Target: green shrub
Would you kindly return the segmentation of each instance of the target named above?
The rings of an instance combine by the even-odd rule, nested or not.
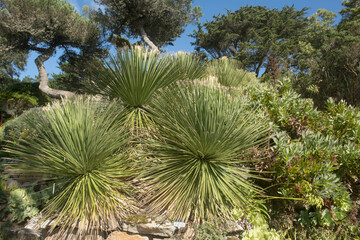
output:
[[[255,88],[251,89],[249,93],[254,101],[265,108],[270,117],[271,121],[275,123],[279,128],[286,131],[292,138],[296,138],[300,137],[303,131],[309,128],[313,123],[318,121],[318,112],[315,108],[311,99],[304,99],[292,89],[287,80],[279,81],[278,88],[265,87],[257,89]]]
[[[347,104],[343,101],[336,103],[333,99],[329,98],[326,103],[326,108],[322,115],[321,122],[317,125],[317,129],[323,133],[328,135],[332,135],[343,141],[350,141],[360,145],[360,109]]]
[[[33,132],[28,124],[25,119],[27,119],[29,115],[30,116],[35,115],[42,114],[42,108],[31,108],[30,110],[26,111],[22,114],[20,116],[8,121],[3,125],[2,132],[2,140],[5,141],[10,141],[17,142],[21,139],[30,135],[34,133]],[[5,144],[5,142],[2,143]]]
[[[331,136],[339,141],[333,146],[339,164],[341,164],[340,169],[342,175],[346,175],[356,179],[360,172],[360,168],[358,163],[360,158],[360,113],[359,109],[348,105],[343,101],[336,103],[331,97],[326,103],[326,108],[318,116],[318,120],[311,126],[313,130],[321,133],[326,136]]]
[[[203,64],[199,58],[195,56],[188,53],[180,52],[179,52],[174,55],[174,59],[172,60],[179,70],[180,74],[184,75],[178,79],[185,80],[190,80],[201,79],[205,77],[207,75],[205,66]]]
[[[65,72],[67,73],[61,72],[63,73],[56,74],[52,74],[50,79],[49,80],[49,87],[54,88],[54,89],[65,90],[73,92],[80,93],[84,94],[86,86],[86,82],[80,78],[78,74],[70,72]]]
[[[32,188],[23,189],[18,186],[14,186],[9,189],[5,189],[2,184],[0,190],[4,195],[4,199],[7,203],[6,207],[2,211],[1,215],[4,217],[9,213],[11,214],[11,219],[13,222],[20,223],[24,222],[27,219],[32,217],[36,215],[39,211],[48,201],[51,198],[53,189],[52,186],[46,185],[41,186],[39,185],[36,187],[41,189],[35,192]],[[0,182],[3,184],[4,180]]]
[[[279,240],[283,239],[281,235],[277,233],[275,229],[270,229],[268,228],[255,226],[255,227],[249,230],[246,230],[242,235],[242,240],[256,240],[260,239],[265,240]]]
[[[21,223],[30,218],[36,215],[39,211],[39,209],[42,209],[53,195],[53,185],[47,184],[40,184],[36,182],[33,182],[30,187],[26,189],[20,188],[18,183],[10,187],[6,184],[10,179],[8,175],[2,174],[0,181],[0,204],[4,204],[5,206],[0,212],[0,219],[8,219],[8,215],[10,214],[12,222]],[[38,191],[34,191],[35,188]]]
[[[272,178],[278,183],[274,186],[273,194],[278,193],[287,200],[274,200],[271,211],[277,211],[277,203],[280,207],[279,214],[272,213],[274,217],[282,220],[276,221],[276,226],[286,231],[292,239],[320,239],[315,236],[330,236],[334,239],[341,239],[347,235],[351,240],[356,234],[356,227],[358,221],[355,216],[350,217],[356,209],[350,198],[350,192],[353,192],[353,200],[358,198],[354,190],[358,187],[354,182],[358,180],[360,152],[358,142],[359,110],[342,102],[336,103],[330,98],[327,103],[327,107],[324,111],[320,111],[315,108],[311,100],[303,98],[293,90],[288,80],[282,78],[275,87],[247,88],[247,94],[251,96],[255,104],[257,104],[268,113],[270,120],[274,124],[271,130],[277,134],[273,139],[274,160],[272,164]],[[349,175],[353,180],[349,179]]]
[[[28,192],[24,189],[19,188],[10,192],[8,203],[8,207],[10,212],[12,215],[12,221],[20,223],[24,221],[29,218],[33,217],[40,212],[39,211],[39,210],[36,206],[36,202]]]
[[[327,103],[327,109],[324,111],[318,111],[313,105],[312,99],[304,99],[292,89],[290,83],[285,79],[279,82],[277,88],[250,88],[248,93],[250,94],[254,102],[256,102],[268,113],[270,120],[276,125],[272,128],[275,133],[283,129],[293,139],[301,139],[304,132],[308,130],[318,133],[317,137],[323,136],[319,141],[323,143],[329,141],[325,149],[332,149],[332,157],[338,161],[340,174],[355,177],[360,171],[358,161],[360,158],[360,148],[358,144],[358,140],[360,132],[360,113],[358,109],[347,105],[344,102],[336,103],[330,98]],[[318,145],[316,138],[311,142]],[[321,149],[322,145],[317,148]],[[320,140],[323,138],[328,140]]]
[[[4,222],[0,223],[0,240],[6,240],[13,239],[14,235],[14,232],[10,230],[11,228],[11,222],[7,221],[9,222]]]
[[[23,112],[31,108],[44,105],[50,101],[49,97],[38,89],[39,83],[33,83],[19,82],[21,83],[16,83],[9,86],[3,90],[0,94],[0,111],[2,107],[4,112],[5,111],[9,112],[14,117],[19,115]]]
[[[257,214],[251,214],[247,216],[247,218],[252,225],[253,227],[250,229],[246,230],[242,233],[241,238],[243,240],[256,240],[260,239],[265,240],[276,240],[285,239],[281,235],[277,233],[275,229],[271,229],[267,223],[264,217],[264,216],[259,213],[255,213]]]
[[[341,146],[336,138],[329,136],[324,137],[319,133],[313,133],[307,131],[302,134],[301,140],[297,141],[292,140],[283,133],[279,133],[275,139],[277,154],[277,159],[275,165],[275,176],[279,182],[285,183],[279,190],[284,197],[295,198],[302,198],[304,201],[304,205],[307,209],[313,207],[324,213],[328,209],[334,209],[344,216],[351,208],[351,202],[349,194],[337,174],[340,164],[338,151]]]
[[[5,182],[3,178],[3,176],[1,176],[0,181],[0,204],[3,205],[1,204],[6,204],[8,195],[8,192],[6,191]],[[1,215],[2,215],[0,210],[0,219],[2,218]],[[1,174],[3,170],[1,168],[0,170]]]
[[[204,223],[195,228],[195,235],[193,239],[196,240],[226,240],[226,237],[223,231],[217,225],[210,223]]]

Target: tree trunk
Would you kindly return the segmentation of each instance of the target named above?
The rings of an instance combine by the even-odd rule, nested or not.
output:
[[[255,70],[256,75],[257,79],[259,77],[259,73],[262,66],[265,58],[267,56],[262,56],[259,62],[259,64]]]
[[[49,49],[49,50],[45,52],[46,51],[41,52],[41,56],[40,54],[35,60],[35,63],[37,67],[39,72],[40,82],[39,89],[43,92],[51,97],[57,98],[66,97],[70,97],[76,95],[72,92],[63,90],[59,90],[53,89],[48,86],[48,78],[47,73],[44,66],[44,62],[49,59],[52,55],[55,49]]]
[[[142,26],[138,29],[140,30],[141,38],[152,50],[156,52],[160,52],[158,48],[148,37],[143,27]]]

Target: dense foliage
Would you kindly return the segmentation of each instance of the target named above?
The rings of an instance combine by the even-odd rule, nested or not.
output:
[[[275,74],[277,65],[285,65],[286,68],[290,63],[290,59],[296,50],[299,39],[304,33],[306,25],[304,19],[305,9],[299,11],[294,9],[294,7],[285,7],[281,10],[274,9],[258,6],[245,6],[234,12],[228,11],[228,13],[220,16],[214,16],[214,20],[200,25],[198,30],[192,35],[195,39],[194,45],[200,50],[204,50],[213,58],[219,58],[224,56],[233,57],[240,61],[244,69],[255,72],[258,77],[262,68],[266,68],[265,73]]]
[[[13,83],[3,89],[0,93],[0,113],[1,119],[0,124],[1,126],[9,119],[17,117],[25,111],[38,106],[43,106],[49,102],[50,100],[48,96],[39,90],[39,83],[27,82],[19,82],[17,83]]]
[[[96,15],[99,21],[110,30],[111,34],[115,35],[114,43],[118,43],[116,36],[136,37],[140,36],[145,44],[149,45],[153,49],[157,49],[164,45],[170,44],[184,32],[184,27],[201,16],[201,12],[199,7],[192,7],[192,0],[147,0],[143,1],[121,0],[95,0],[99,3],[102,4],[104,8],[99,10]]]
[[[358,14],[359,4],[357,0],[343,1],[344,9],[340,11],[342,18],[339,24],[335,25],[334,21],[336,14],[320,8],[313,16],[305,17],[306,9],[297,10],[293,7],[285,7],[280,10],[257,6],[247,6],[233,12],[229,11],[221,16],[214,16],[213,20],[199,25],[192,35],[195,39],[194,44],[198,52],[204,53],[212,58],[219,58],[225,56],[234,58],[238,60],[241,68],[255,72],[257,76],[262,76],[264,80],[276,81],[279,77],[290,76],[296,91],[307,97],[312,97],[317,105],[322,107],[329,96],[339,101],[344,98],[349,104],[359,105],[359,58],[358,54],[359,40],[358,34],[359,24]]]
[[[317,110],[310,99],[304,99],[291,88],[291,82],[286,80],[280,82],[276,91],[272,88],[263,88],[259,90],[249,89],[252,98],[264,107],[275,124],[273,130],[276,134],[273,139],[274,143],[273,156],[270,165],[266,168],[275,171],[271,176],[274,182],[277,194],[286,198],[291,198],[303,199],[299,201],[284,201],[280,202],[274,201],[271,206],[276,216],[272,222],[276,227],[286,231],[292,239],[298,234],[303,239],[315,239],[314,234],[318,229],[324,234],[322,239],[333,237],[337,239],[342,239],[346,236],[359,236],[357,211],[358,207],[355,203],[359,197],[358,190],[354,191],[358,186],[358,162],[360,158],[358,141],[358,137],[351,137],[357,134],[357,123],[360,119],[358,114],[359,110],[348,105],[344,102],[336,103],[331,99],[327,102],[326,111]],[[337,230],[335,237],[330,235]],[[289,218],[298,219],[289,222]],[[276,206],[280,203],[280,208]]]
[[[26,60],[27,56],[26,52],[16,51],[5,48],[2,46],[1,37],[0,38],[0,89],[2,89],[13,83],[20,81],[16,78],[19,77],[19,73],[25,69]]]
[[[63,0],[33,0],[29,1],[19,0],[1,0],[0,23],[0,52],[10,50],[15,53],[18,51],[27,53],[30,51],[35,51],[40,54],[35,60],[40,76],[40,89],[49,95],[56,97],[70,95],[70,92],[59,91],[49,88],[46,71],[43,63],[54,54],[57,48],[61,48],[65,49],[64,54],[70,54],[74,55],[74,49],[79,49],[84,53],[99,51],[99,30],[97,25],[88,19],[81,16],[75,11],[72,5]]]

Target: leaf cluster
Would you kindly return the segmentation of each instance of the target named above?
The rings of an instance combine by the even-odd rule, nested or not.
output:
[[[315,108],[311,100],[303,98],[293,90],[289,80],[282,80],[274,87],[269,88],[266,84],[259,88],[248,87],[246,91],[251,97],[254,104],[260,104],[267,113],[272,126],[272,130],[277,135],[272,138],[273,143],[273,161],[269,168],[273,170],[271,178],[278,183],[272,187],[274,191],[289,200],[274,200],[271,209],[275,211],[272,223],[284,230],[294,239],[298,234],[301,239],[316,239],[314,233],[319,231],[327,237],[332,232],[335,239],[347,236],[351,238],[358,235],[357,207],[355,202],[358,197],[357,189],[358,171],[359,150],[357,133],[358,109],[348,105],[343,101],[337,103],[329,98],[325,111],[320,111]],[[293,198],[301,198],[303,201],[294,201]]]

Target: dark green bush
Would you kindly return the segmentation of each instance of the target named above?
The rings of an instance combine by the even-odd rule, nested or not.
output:
[[[11,85],[4,89],[0,94],[0,111],[6,112],[14,117],[19,115],[23,112],[31,108],[44,105],[50,101],[49,97],[45,94],[39,90],[39,83],[33,83],[22,82],[16,83]]]
[[[1,216],[3,218],[10,214],[12,222],[21,223],[39,213],[39,212],[53,195],[52,193],[53,189],[51,184],[39,185],[35,185],[35,182],[33,187],[25,189],[16,186],[9,189],[2,189],[4,194],[5,200],[7,203],[6,207],[1,211]],[[38,191],[34,191],[34,187],[38,189]]]
[[[303,98],[293,90],[290,83],[285,80],[280,80],[277,86],[271,88],[264,85],[259,88],[247,88],[246,93],[265,111],[273,124],[272,131],[277,135],[273,139],[273,148],[272,174],[268,175],[277,184],[272,192],[288,200],[275,200],[269,209],[276,220],[272,220],[278,229],[282,229],[293,239],[318,239],[315,235],[331,237],[322,239],[347,239],[351,239],[358,234],[358,220],[356,203],[359,199],[356,182],[358,181],[359,171],[360,150],[359,145],[360,140],[359,109],[348,105],[343,101],[336,103],[331,98],[327,102],[326,108],[322,111],[315,108],[312,100]]]
[[[329,98],[326,103],[326,108],[321,114],[321,119],[316,126],[318,131],[320,131],[324,134],[336,136],[339,139],[343,141],[350,141],[359,144],[360,142],[360,109],[352,106],[343,101],[336,103],[333,99]]]
[[[33,132],[29,125],[29,124],[24,120],[30,116],[33,116],[38,115],[42,113],[42,108],[31,108],[31,109],[25,112],[21,115],[7,122],[3,125],[1,135],[2,133],[2,144],[5,144],[6,141],[13,141],[17,142],[21,139],[30,134],[33,134]]]
[[[275,164],[275,176],[278,181],[289,184],[280,188],[281,194],[286,197],[293,197],[305,199],[304,203],[307,208],[313,206],[319,209],[326,207],[335,206],[346,212],[351,209],[351,204],[350,199],[345,187],[341,182],[336,173],[340,166],[337,157],[338,141],[330,136],[324,137],[319,133],[312,133],[306,130],[299,141],[292,141],[283,133],[279,133],[275,139],[277,154],[277,158]]]
[[[195,229],[195,235],[193,239],[196,240],[225,240],[226,238],[226,236],[220,227],[214,224],[210,223],[204,223],[197,227]]]
[[[36,206],[36,202],[28,192],[24,189],[19,188],[10,192],[9,198],[8,205],[9,210],[12,215],[12,221],[20,223],[24,221],[28,218],[34,217],[37,213],[38,215],[39,210]]]
[[[310,126],[317,120],[318,111],[314,107],[312,100],[303,98],[292,89],[288,82],[286,80],[279,82],[278,88],[268,87],[256,88],[250,89],[249,93],[252,97],[252,100],[256,102],[264,108],[265,108],[272,122],[274,122],[281,130],[286,130],[291,137],[296,138],[301,136],[302,131],[306,130]]]

